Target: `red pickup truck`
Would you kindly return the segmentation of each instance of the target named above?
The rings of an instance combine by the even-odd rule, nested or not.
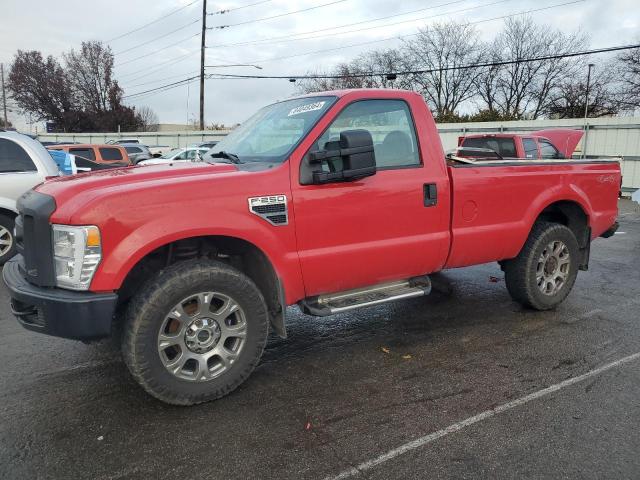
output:
[[[477,157],[479,151],[489,151],[499,158],[544,159],[570,159],[583,135],[583,130],[563,129],[549,129],[525,134],[500,133],[496,134],[477,134],[458,137],[458,144],[460,148],[458,155],[466,157]]]
[[[503,268],[508,291],[516,301],[539,311],[555,307],[570,293],[579,270],[587,270],[591,240],[615,232],[620,167],[613,161],[529,161],[466,163],[446,160],[432,116],[420,94],[396,90],[344,90],[293,98],[265,107],[208,152],[202,162],[123,168],[49,180],[21,197],[15,237],[20,255],[5,265],[2,277],[10,290],[12,311],[26,329],[84,341],[119,334],[124,360],[136,381],[150,394],[171,404],[189,405],[221,397],[242,384],[259,361],[270,329],[285,337],[285,307],[296,304],[309,315],[326,316],[359,307],[429,294],[431,287],[430,274],[446,269],[498,261]]]

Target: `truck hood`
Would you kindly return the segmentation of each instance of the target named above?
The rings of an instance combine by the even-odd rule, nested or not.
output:
[[[534,135],[546,138],[565,156],[563,157],[570,159],[574,152],[584,133],[582,130],[564,129],[547,129],[531,133]]]
[[[57,214],[64,215],[69,215],[80,205],[114,194],[138,202],[144,197],[146,191],[167,188],[178,183],[193,181],[201,178],[205,180],[218,175],[238,173],[237,166],[229,164],[217,164],[195,163],[182,163],[137,167],[116,168],[107,170],[97,171],[70,176],[57,177],[41,184],[35,189],[40,192],[54,197],[57,207]],[[137,200],[130,197],[135,194],[139,194]]]

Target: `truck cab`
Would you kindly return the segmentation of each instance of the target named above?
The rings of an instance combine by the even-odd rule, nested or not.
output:
[[[620,166],[614,160],[479,161],[471,164],[446,160],[432,115],[420,94],[399,90],[348,90],[316,93],[265,106],[206,153],[204,161],[117,169],[47,181],[19,199],[16,231],[19,256],[2,270],[16,318],[26,328],[38,332],[86,341],[116,335],[132,377],[150,394],[170,404],[189,405],[222,397],[244,382],[260,359],[269,330],[286,337],[286,306],[296,305],[309,315],[328,316],[364,306],[430,294],[432,274],[441,270],[499,261],[510,296],[528,308],[542,310],[556,307],[571,291],[579,270],[588,269],[591,241],[615,233]]]

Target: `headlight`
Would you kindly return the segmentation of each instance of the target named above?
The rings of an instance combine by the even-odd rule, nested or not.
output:
[[[95,226],[70,226],[53,224],[53,245],[55,269],[57,284],[60,287],[76,290],[87,290],[90,284],[101,258],[101,242],[99,229]]]

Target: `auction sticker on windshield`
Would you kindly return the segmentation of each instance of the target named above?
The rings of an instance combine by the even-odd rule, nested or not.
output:
[[[321,100],[320,102],[316,102],[296,107],[290,110],[287,116],[291,116],[312,111],[318,110],[322,109],[326,102]]]

